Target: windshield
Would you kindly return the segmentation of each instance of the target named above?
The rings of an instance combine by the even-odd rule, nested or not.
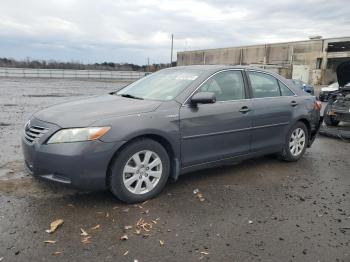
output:
[[[127,86],[118,92],[117,91],[117,95],[132,98],[167,101],[174,99],[178,95],[186,88],[198,78],[203,72],[202,70],[186,69],[176,69],[174,70],[162,70],[147,76]]]

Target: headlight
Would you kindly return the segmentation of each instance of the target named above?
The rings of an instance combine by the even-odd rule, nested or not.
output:
[[[101,137],[105,134],[110,130],[110,127],[89,127],[85,128],[77,128],[63,129],[58,131],[49,139],[47,143],[49,144],[58,143],[66,143],[71,142],[88,141],[95,140]]]

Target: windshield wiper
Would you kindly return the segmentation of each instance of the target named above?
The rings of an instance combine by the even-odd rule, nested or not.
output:
[[[143,100],[143,98],[139,97],[129,94],[121,94],[120,96],[128,98],[136,99]]]

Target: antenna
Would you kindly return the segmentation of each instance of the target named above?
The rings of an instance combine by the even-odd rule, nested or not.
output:
[[[171,56],[170,63],[170,67],[172,67],[173,55],[173,34],[171,34]]]

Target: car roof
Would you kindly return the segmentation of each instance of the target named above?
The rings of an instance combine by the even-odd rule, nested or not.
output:
[[[263,69],[258,67],[239,65],[191,65],[189,66],[179,66],[168,68],[162,70],[179,70],[183,69],[194,70],[199,70],[204,71],[204,75],[209,75],[221,70],[230,69],[253,70],[256,71],[266,72],[265,73],[272,75],[280,80],[284,81],[288,80],[287,79],[276,73],[266,69]]]
[[[235,65],[237,66],[229,65],[192,65],[188,66],[179,66],[168,68],[162,70],[179,70],[183,69],[194,70],[200,70],[205,72],[194,81],[192,85],[187,89],[193,89],[194,87],[198,87],[198,85],[207,79],[211,75],[219,71],[223,70],[232,69],[251,70],[263,72],[269,74],[273,76],[279,80],[284,84],[288,86],[288,88],[292,90],[294,94],[299,95],[304,95],[304,92],[300,88],[296,86],[287,79],[276,73],[268,70],[256,67],[249,66]],[[186,91],[178,96],[179,101],[187,99],[189,94]]]
[[[261,68],[248,66],[236,65],[191,65],[189,66],[178,66],[170,68],[168,69],[191,69],[195,70],[212,71],[217,71],[227,69],[246,69],[259,70],[268,72],[272,72]]]

